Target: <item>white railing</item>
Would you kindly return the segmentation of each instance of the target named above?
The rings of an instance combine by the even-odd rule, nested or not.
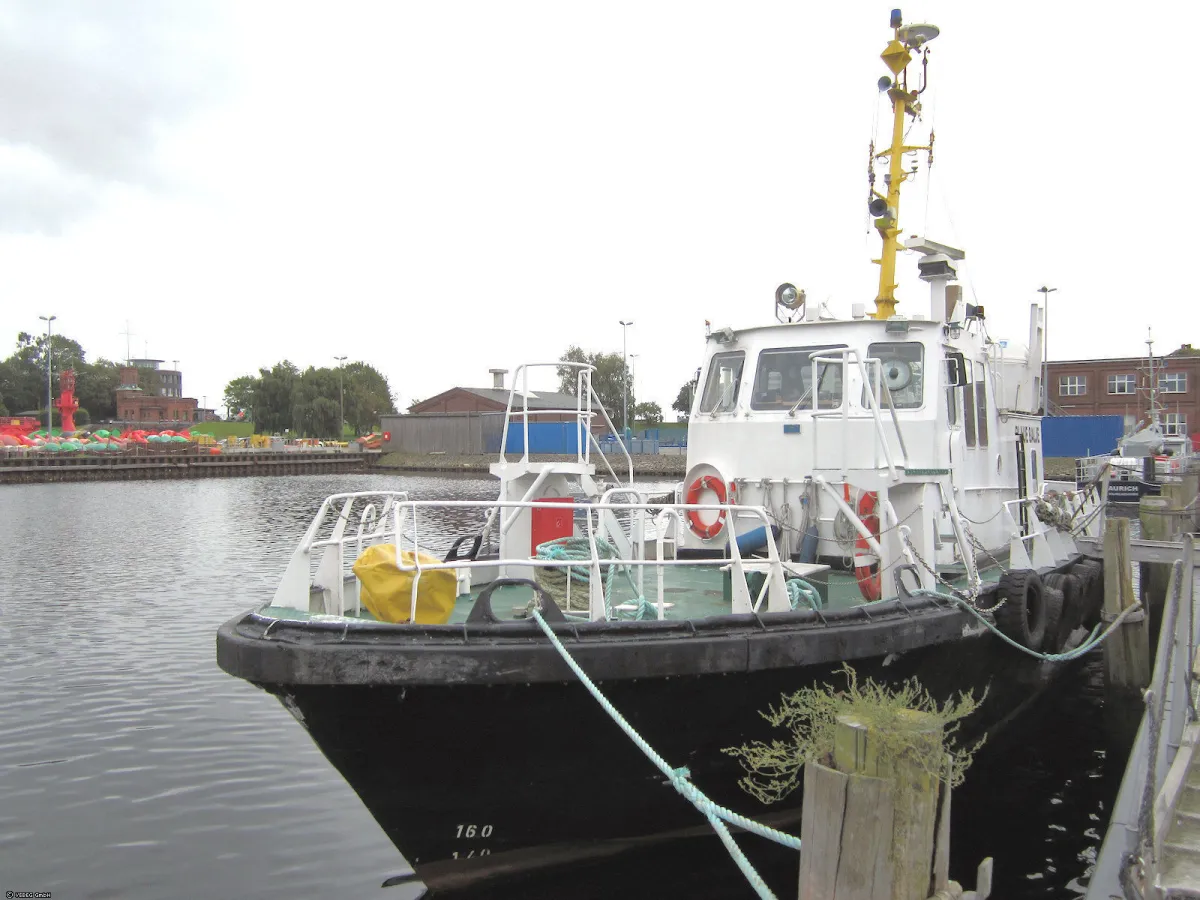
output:
[[[587,556],[574,559],[454,559],[429,563],[421,559],[430,538],[443,537],[448,512],[552,508],[561,509],[563,505],[544,501],[411,500],[401,492],[362,492],[336,495],[326,499],[297,548],[272,601],[272,606],[345,617],[350,609],[359,614],[361,581],[353,574],[353,562],[366,546],[379,543],[395,543],[397,569],[413,575],[409,621],[415,620],[419,583],[424,572],[449,569],[460,575],[465,571],[511,566],[553,569],[587,566],[589,570],[589,619],[604,620],[611,616],[604,597],[604,573],[614,567],[638,570],[637,589],[642,593],[644,567],[653,566],[658,570],[657,616],[665,616],[664,570],[676,566],[730,566],[731,573],[732,613],[769,612],[790,611],[783,564],[764,508],[732,504],[660,504],[606,502],[575,505],[585,516],[583,531],[589,550]],[[663,559],[664,537],[672,519],[677,533],[684,516],[693,511],[724,512],[727,521],[756,519],[765,529],[766,560],[756,560],[755,569],[766,567],[766,579],[752,598],[737,538],[730,531],[729,556],[713,559]],[[645,517],[653,511],[659,559],[644,559],[644,540],[638,540],[640,558],[602,558],[599,550],[604,518],[624,514],[634,525],[634,537],[643,532]],[[403,551],[412,551],[411,563],[404,563]],[[353,530],[347,529],[356,514],[358,519]],[[330,513],[340,508],[336,519],[330,522]],[[367,498],[382,498],[381,506]],[[318,596],[321,609],[312,608]]]
[[[514,399],[518,393],[517,384],[520,379],[520,411],[515,414],[522,420],[523,436],[522,462],[529,462],[529,425],[531,416],[563,415],[574,414],[577,433],[576,446],[576,462],[590,464],[593,444],[615,482],[621,482],[592,432],[592,420],[599,414],[614,435],[617,431],[599,397],[592,387],[591,376],[595,369],[591,364],[565,361],[558,361],[551,363],[528,363],[519,365],[515,370],[505,412],[499,461],[506,462],[508,429],[514,415]],[[528,378],[530,369],[551,368],[557,370],[564,367],[577,369],[576,386],[576,407],[572,409],[529,409],[529,395]],[[628,466],[627,484],[633,483],[633,462],[623,439],[620,445]]]
[[[881,452],[890,477],[895,482],[899,477],[884,428],[881,410],[882,361],[875,358],[862,359],[856,348],[842,348],[815,352],[810,358],[812,363],[812,458],[814,467],[839,469],[845,478],[847,468],[860,468],[845,465],[850,454],[848,425],[851,420],[869,419],[873,423],[872,468],[879,468]],[[817,433],[819,429],[818,419],[841,420],[840,467],[819,466]],[[842,399],[839,410],[821,411],[819,384],[820,364],[837,364],[841,366]],[[868,399],[870,416],[851,416],[849,366],[852,361],[855,365],[862,380],[864,394]],[[903,444],[898,420],[893,411],[893,422],[899,443]],[[873,367],[876,376],[872,382],[868,375],[867,367]]]

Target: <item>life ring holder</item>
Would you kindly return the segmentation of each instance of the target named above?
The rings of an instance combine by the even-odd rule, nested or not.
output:
[[[689,505],[700,503],[700,497],[705,490],[710,490],[716,494],[719,503],[726,504],[728,495],[725,483],[716,475],[702,475],[693,481],[686,494],[685,503]],[[705,523],[700,516],[700,510],[691,509],[686,512],[689,529],[704,541],[712,540],[723,530],[726,518],[726,509],[718,510],[717,518],[712,523]],[[737,489],[731,484],[729,494]]]
[[[882,577],[880,569],[880,561],[871,547],[866,537],[860,533],[855,543],[854,563],[856,580],[861,593],[866,601],[873,602],[880,600],[882,596]],[[879,516],[876,512],[878,497],[874,491],[864,491],[860,497],[857,510],[858,516],[877,544],[880,532]]]

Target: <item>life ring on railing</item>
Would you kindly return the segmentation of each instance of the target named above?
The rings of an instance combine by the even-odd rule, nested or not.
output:
[[[686,497],[686,504],[697,504],[702,493],[706,490],[711,490],[716,494],[719,503],[725,504],[727,500],[726,484],[719,478],[712,475],[705,475],[695,480],[688,489]],[[720,509],[713,523],[705,523],[700,517],[700,510],[687,510],[687,518],[690,529],[703,540],[710,540],[720,533],[725,524],[726,510]]]
[[[861,593],[868,602],[878,601],[882,595],[882,578],[880,570],[880,561],[871,548],[866,538],[860,534],[856,540],[854,557],[855,575]],[[861,496],[858,505],[858,516],[869,531],[877,543],[880,530],[878,516],[875,511],[877,504],[877,493],[867,490]]]

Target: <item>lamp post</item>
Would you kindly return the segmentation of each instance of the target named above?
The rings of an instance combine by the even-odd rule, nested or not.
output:
[[[631,362],[630,387],[631,392],[634,398],[634,418],[636,424],[636,398],[637,394],[636,387],[636,360],[639,354],[629,354]]]
[[[1049,410],[1048,352],[1048,294],[1058,289],[1044,286],[1038,289],[1043,295],[1044,324],[1043,329],[1043,400],[1042,407],[1043,415],[1048,414]]]
[[[47,341],[46,345],[47,357],[47,437],[50,437],[52,430],[52,347],[51,343],[52,323],[56,318],[55,314],[50,316],[39,316],[39,319],[47,322]]]
[[[632,325],[633,321],[618,320],[623,329],[623,365],[622,378],[623,400],[623,429],[626,438],[628,435],[628,406],[627,401],[628,397],[627,356],[627,343],[626,339],[627,331],[627,327]]]
[[[337,437],[339,442],[344,438],[344,401],[343,378],[343,363],[347,356],[337,356],[332,357],[339,362],[339,433]]]

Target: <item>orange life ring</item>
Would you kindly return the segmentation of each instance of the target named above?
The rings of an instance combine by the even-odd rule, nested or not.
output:
[[[700,517],[700,510],[687,510],[687,518],[690,529],[703,540],[711,540],[723,529],[727,512],[722,508],[718,513],[716,520],[711,523],[705,523]],[[705,475],[695,480],[689,488],[686,497],[686,504],[696,504],[704,490],[712,490],[717,496],[718,502],[724,504],[727,498],[725,483],[715,476]]]
[[[882,579],[880,569],[880,561],[871,548],[866,538],[860,534],[856,541],[854,558],[856,579],[860,590],[865,600],[872,602],[879,600],[882,595]],[[875,492],[867,491],[862,494],[858,504],[858,515],[875,540],[879,538],[879,518],[875,511],[877,504],[877,496]]]

